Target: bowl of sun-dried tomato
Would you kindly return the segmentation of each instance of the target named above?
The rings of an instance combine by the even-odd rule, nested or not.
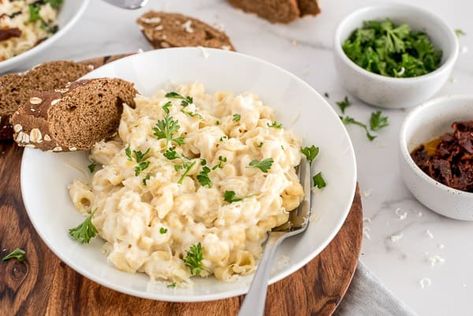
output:
[[[432,210],[445,216],[456,219],[473,221],[473,96],[448,96],[432,100],[420,106],[412,111],[405,120],[401,129],[400,142],[400,165],[402,177],[407,187],[420,202]]]

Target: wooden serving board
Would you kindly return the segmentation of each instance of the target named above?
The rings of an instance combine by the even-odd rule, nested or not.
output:
[[[23,150],[10,143],[0,143],[0,219],[0,241],[1,257],[16,247],[26,249],[28,259],[22,263],[12,260],[0,264],[0,315],[164,315],[236,315],[244,296],[214,302],[196,303],[168,303],[137,298],[122,294],[101,286],[81,276],[58,259],[46,246],[39,237],[28,218],[22,202],[20,187],[20,164]],[[343,297],[350,283],[357,264],[362,238],[362,204],[358,190],[351,211],[343,227],[335,238],[322,253],[297,272],[269,287],[266,309],[266,315],[331,315]]]

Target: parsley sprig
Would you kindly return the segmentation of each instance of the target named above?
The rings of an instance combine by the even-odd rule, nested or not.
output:
[[[22,262],[26,259],[26,251],[22,249],[18,248],[17,248],[2,258],[2,262],[3,260],[4,262],[12,259],[16,259],[17,261]]]
[[[193,103],[193,98],[189,96],[183,96],[180,94],[174,91],[168,93],[164,96],[167,98],[174,99],[180,99],[181,101],[181,106],[186,107],[191,104]]]
[[[135,150],[131,150],[130,146],[128,146],[125,150],[126,155],[129,161],[133,161],[133,159],[136,163],[135,170],[135,176],[137,176],[141,174],[141,172],[148,168],[150,164],[150,162],[145,159],[146,155],[149,153],[150,149],[149,147],[144,153],[140,151]]]
[[[197,175],[197,179],[202,186],[210,188],[212,186],[212,182],[210,178],[209,179],[209,174],[211,171],[211,169],[209,167],[205,166],[204,165],[200,173]]]
[[[181,176],[178,181],[178,184],[182,184],[182,183],[184,179],[188,174],[192,168],[196,163],[196,161],[190,162],[191,161],[187,161],[185,162],[181,163],[183,164],[175,165],[174,167],[176,171],[183,170],[184,170],[183,174]]]
[[[306,147],[305,147],[301,149],[302,154],[304,154],[305,155],[307,160],[311,163],[314,161],[317,156],[319,152],[319,147],[315,147],[314,145]]]
[[[203,249],[200,242],[199,243],[192,245],[188,251],[187,250],[186,255],[183,260],[185,264],[190,270],[192,275],[195,276],[199,276],[203,269],[202,263],[203,257]]]
[[[370,127],[372,131],[377,131],[389,125],[389,120],[387,116],[382,115],[382,112],[380,111],[376,111],[371,114],[370,121]]]
[[[91,239],[95,237],[97,233],[97,229],[96,228],[92,222],[92,218],[95,212],[94,210],[86,219],[85,219],[83,223],[74,228],[69,229],[69,234],[71,238],[81,243],[81,244],[88,243],[89,243]]]
[[[431,72],[437,69],[440,65],[442,55],[442,51],[434,46],[426,33],[412,30],[407,24],[396,25],[389,19],[377,20],[364,21],[363,26],[355,30],[347,40],[343,44],[343,49],[347,56],[354,62],[363,68],[371,72],[385,76],[403,78],[420,76]]]
[[[172,143],[179,145],[184,145],[184,137],[180,136],[176,136],[180,126],[178,121],[173,119],[171,116],[167,115],[163,120],[158,120],[157,125],[153,128],[154,136],[158,139],[165,139],[167,144]]]
[[[268,159],[260,160],[252,160],[249,164],[249,166],[260,169],[262,172],[267,173],[270,169],[273,163],[274,162],[272,158],[266,158]]]
[[[370,131],[367,125],[347,115],[343,116],[340,116],[340,120],[341,119],[343,124],[346,125],[355,125],[359,126],[364,129],[366,133],[366,137],[371,141],[373,141],[377,136],[370,133]]]
[[[244,198],[240,198],[236,197],[236,193],[233,191],[225,191],[224,194],[224,200],[229,203],[237,202],[242,200]]]
[[[336,103],[340,109],[343,114],[345,113],[346,108],[350,106],[352,104],[346,95],[345,98],[341,101],[336,102]]]

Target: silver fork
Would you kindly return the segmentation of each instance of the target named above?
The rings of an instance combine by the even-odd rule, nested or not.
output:
[[[248,292],[240,309],[239,316],[252,316],[263,315],[264,312],[269,274],[273,257],[277,248],[284,239],[303,233],[307,229],[311,212],[311,181],[310,164],[304,157],[298,169],[298,175],[303,186],[305,195],[304,199],[298,208],[290,213],[288,222],[280,226],[273,228],[267,239],[262,257],[259,264]]]
[[[143,7],[147,4],[148,0],[103,0],[106,2],[114,6],[119,7],[124,9],[133,10],[138,9]]]

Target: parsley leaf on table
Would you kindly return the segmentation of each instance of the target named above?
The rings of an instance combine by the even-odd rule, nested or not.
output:
[[[345,98],[341,101],[336,102],[336,103],[340,109],[343,114],[345,113],[346,108],[350,106],[352,104],[346,95]]]
[[[461,29],[455,29],[454,31],[457,37],[459,38],[466,35],[466,33]]]
[[[326,182],[324,178],[323,177],[321,171],[314,176],[313,177],[313,181],[314,187],[321,189],[325,187],[326,187]]]
[[[2,261],[7,261],[13,259],[15,259],[19,261],[19,262],[23,262],[26,258],[26,253],[23,249],[17,248],[2,258]]]
[[[343,124],[346,125],[356,125],[361,127],[365,130],[367,138],[371,141],[373,141],[377,136],[371,134],[367,125],[358,121],[351,117],[347,115],[343,116],[340,116],[340,120],[341,119]]]
[[[174,99],[180,99],[181,101],[181,106],[185,107],[193,103],[193,98],[189,96],[185,96],[185,97],[180,94],[176,92],[173,91],[168,93],[164,96],[167,98]]]
[[[371,114],[370,121],[370,129],[373,131],[377,131],[389,125],[389,119],[387,116],[383,116],[381,111],[376,111]]]

